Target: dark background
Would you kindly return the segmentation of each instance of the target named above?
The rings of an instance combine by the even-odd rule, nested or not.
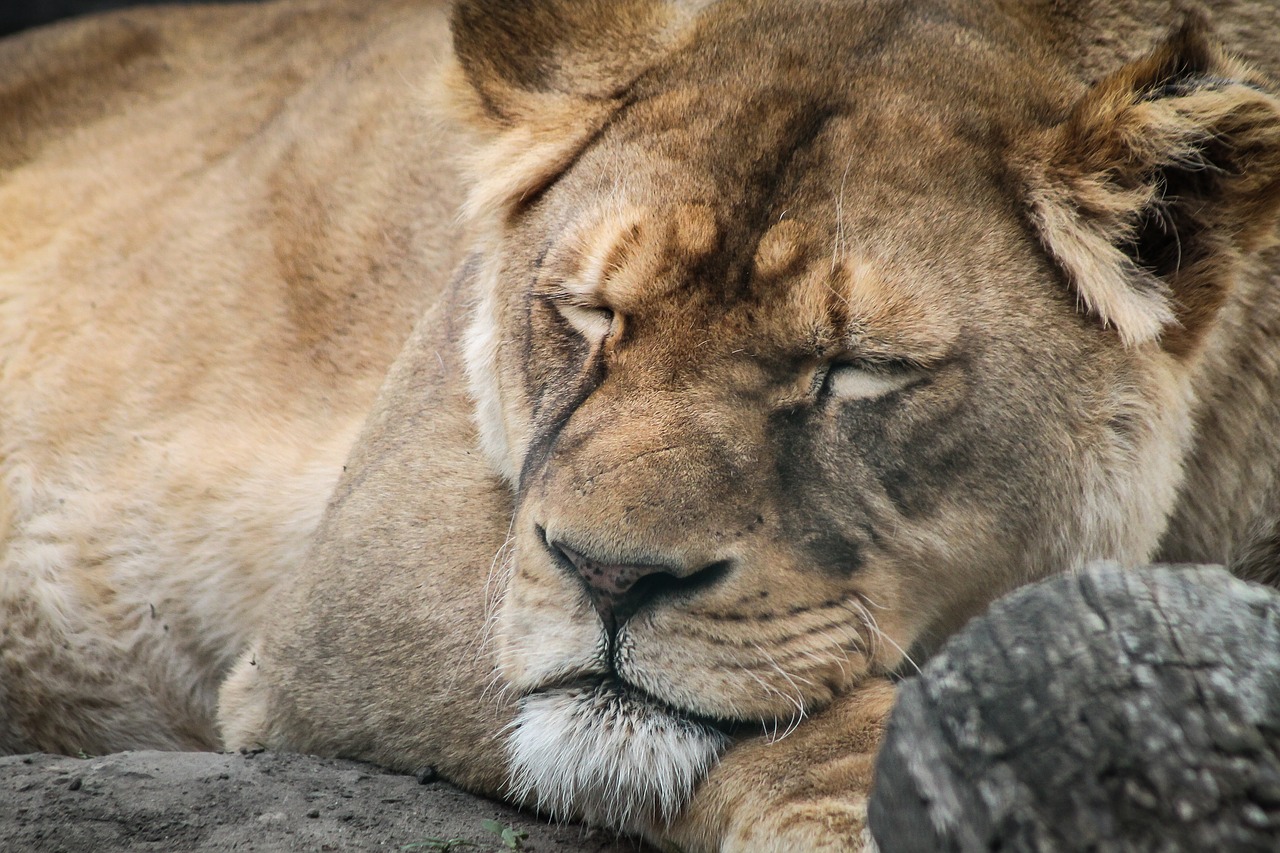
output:
[[[0,37],[30,27],[51,22],[57,19],[107,10],[126,6],[155,4],[164,0],[0,0]]]

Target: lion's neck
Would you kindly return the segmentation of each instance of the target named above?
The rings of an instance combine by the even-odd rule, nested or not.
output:
[[[1280,361],[1275,346],[1280,337],[1280,250],[1272,250],[1242,277],[1240,289],[1224,309],[1222,320],[1211,339],[1193,387],[1196,400],[1196,440],[1186,463],[1186,478],[1162,542],[1160,556],[1162,560],[1230,562],[1247,559],[1255,563],[1280,563],[1280,441]]]

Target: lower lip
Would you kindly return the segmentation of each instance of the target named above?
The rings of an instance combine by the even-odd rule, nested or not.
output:
[[[650,706],[672,717],[694,724],[701,725],[726,735],[733,735],[745,722],[708,717],[674,706],[633,685],[613,677],[585,678],[548,684],[531,691],[526,695],[537,695],[560,691],[578,691],[583,693],[606,692],[612,694],[612,698]]]

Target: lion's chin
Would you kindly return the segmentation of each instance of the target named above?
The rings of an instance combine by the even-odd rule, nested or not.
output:
[[[557,818],[575,818],[635,833],[670,822],[687,801],[695,785],[717,761],[729,737],[710,725],[683,716],[644,696],[612,682],[552,688],[524,698],[508,743],[513,796]]]

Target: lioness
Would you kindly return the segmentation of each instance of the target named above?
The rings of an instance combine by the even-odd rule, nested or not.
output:
[[[0,749],[58,751],[261,746],[360,758],[407,770],[429,764],[463,787],[697,850],[859,849],[876,740],[893,695],[890,681],[1002,591],[1094,559],[1235,561],[1247,575],[1274,580],[1280,553],[1280,305],[1280,104],[1263,72],[1280,72],[1280,5],[1217,1],[1207,13],[1158,0],[1064,3],[1053,0],[725,0],[709,3],[462,0],[453,10],[420,0],[283,0],[261,6],[141,11],[55,28],[0,45]]]

